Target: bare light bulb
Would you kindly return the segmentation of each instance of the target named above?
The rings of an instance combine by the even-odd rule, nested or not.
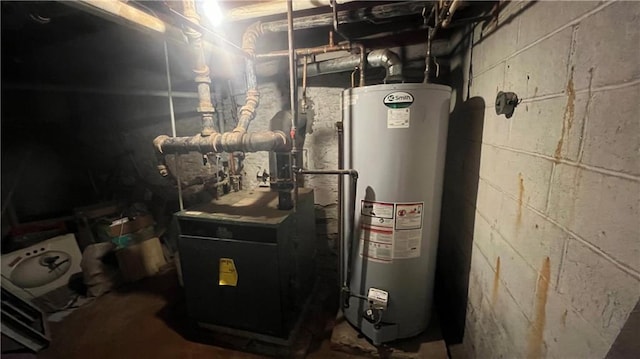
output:
[[[203,11],[205,15],[213,27],[217,27],[222,24],[224,18],[223,13],[221,9],[217,0],[203,0]]]

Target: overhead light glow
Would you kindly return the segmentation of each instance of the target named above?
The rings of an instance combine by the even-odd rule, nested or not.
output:
[[[218,27],[223,22],[224,18],[223,13],[221,9],[217,0],[203,0],[203,10],[205,15],[213,27]]]

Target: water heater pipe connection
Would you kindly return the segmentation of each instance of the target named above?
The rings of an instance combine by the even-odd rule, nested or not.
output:
[[[355,222],[356,192],[358,176],[358,172],[354,169],[322,170],[311,170],[299,168],[294,168],[294,172],[301,174],[318,175],[347,175],[351,177],[352,183],[352,193],[350,209],[351,228],[349,228],[348,241],[352,243],[355,232],[354,224]],[[342,231],[344,223],[344,215],[340,215],[339,222],[340,233],[339,236],[339,277],[341,288],[340,294],[341,296],[341,302],[343,306],[348,302],[348,298],[353,297],[358,297],[365,300],[368,298],[366,297],[350,293],[349,284],[349,274],[345,275],[344,268],[350,269],[350,260],[345,262],[344,244],[346,243],[345,235]],[[342,208],[342,196],[340,196],[338,200],[338,208]]]

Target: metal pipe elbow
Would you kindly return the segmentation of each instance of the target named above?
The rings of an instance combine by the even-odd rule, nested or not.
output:
[[[385,82],[390,81],[401,81],[402,79],[403,66],[400,57],[394,52],[388,49],[381,49],[372,51],[368,54],[367,59],[368,63],[373,66],[382,66],[386,68],[386,73]]]
[[[255,49],[258,38],[262,36],[264,32],[262,28],[262,23],[259,21],[248,26],[243,35],[242,40],[242,49],[251,55],[255,55]]]

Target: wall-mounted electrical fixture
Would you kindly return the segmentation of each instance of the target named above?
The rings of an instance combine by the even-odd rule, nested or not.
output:
[[[496,114],[499,115],[504,114],[507,118],[511,118],[516,108],[520,101],[515,93],[511,92],[504,92],[500,91],[496,97],[495,106]]]

